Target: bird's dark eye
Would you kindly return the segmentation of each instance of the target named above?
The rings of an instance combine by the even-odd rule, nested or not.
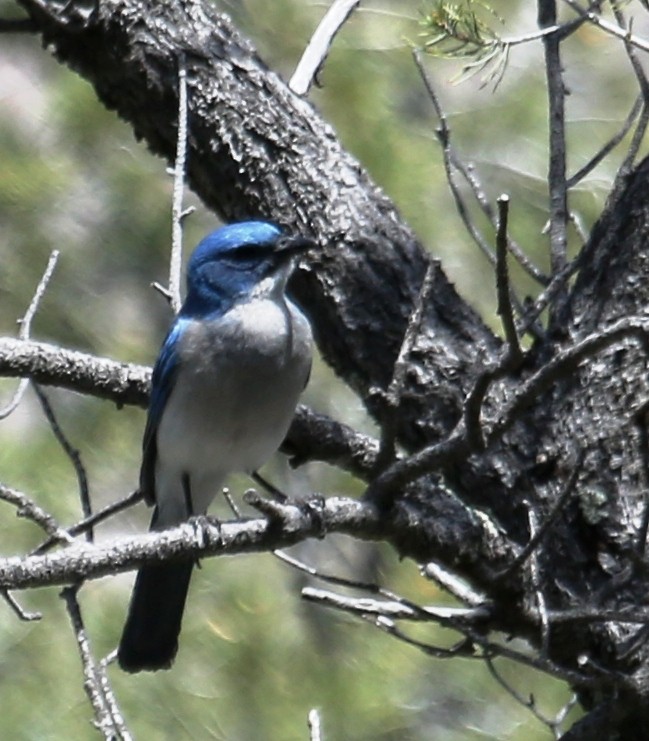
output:
[[[249,244],[251,245],[240,246],[228,252],[228,258],[234,262],[238,261],[247,262],[258,260],[268,252],[267,248],[263,246],[255,244]]]

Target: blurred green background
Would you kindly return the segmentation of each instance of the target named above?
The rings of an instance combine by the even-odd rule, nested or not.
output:
[[[269,555],[206,561],[194,578],[178,659],[171,672],[129,677],[111,666],[109,674],[129,728],[137,739],[307,740],[307,712],[319,708],[326,740],[549,739],[549,731],[500,689],[480,661],[436,661],[359,621],[303,603],[298,596],[305,579]],[[130,129],[99,105],[90,86],[51,58],[35,37],[4,35],[0,49],[0,333],[13,336],[53,248],[62,253],[34,323],[32,337],[129,362],[152,363],[170,317],[167,305],[149,283],[166,280],[170,239],[171,181],[162,163],[134,141]],[[397,204],[403,216],[442,263],[463,294],[496,329],[492,270],[462,228],[444,177],[433,111],[411,57],[408,40],[417,40],[422,2],[368,0],[342,30],[311,98],[350,149]],[[514,47],[501,86],[482,85],[480,75],[456,85],[460,63],[427,59],[459,151],[475,170],[492,204],[502,191],[511,195],[510,231],[539,266],[547,270],[546,106],[541,47],[538,42]],[[95,738],[73,634],[56,588],[17,595],[24,607],[44,613],[41,622],[23,623],[0,601],[0,739]],[[637,93],[634,80],[620,44],[586,27],[565,44],[570,173],[583,164],[620,125]],[[144,412],[47,388],[60,422],[87,468],[95,508],[132,492],[137,478]],[[0,423],[0,481],[30,494],[65,525],[80,518],[76,479],[30,391],[15,413]],[[253,41],[268,64],[288,79],[327,4],[294,0],[217,2]],[[391,549],[330,538],[294,549],[296,555],[328,572],[376,581],[421,603],[446,603],[446,597],[419,576],[415,563],[400,563]],[[132,574],[85,584],[80,597],[88,634],[98,657],[115,648],[126,610]],[[358,400],[320,362],[304,397],[307,404],[366,431],[373,429]],[[358,496],[362,486],[325,465],[310,465],[292,473],[281,460],[266,469],[290,494],[308,491]],[[571,204],[587,229],[600,212],[625,143],[574,191]],[[524,697],[533,694],[542,710],[553,716],[571,696],[564,685],[518,667],[499,665]],[[40,542],[40,533],[0,502],[1,555],[22,554]],[[504,37],[535,30],[534,2],[494,0],[492,5],[505,22],[486,16]],[[149,514],[142,505],[99,529],[99,538],[145,530]],[[217,222],[190,193],[186,200],[199,208],[186,222],[185,243],[190,247]],[[425,640],[450,646],[455,637],[429,627],[412,632]],[[637,1],[626,8],[636,15],[634,31],[641,34],[648,16]],[[536,292],[535,286],[514,269],[520,295]],[[2,402],[8,401],[17,382],[0,380]],[[0,0],[2,17],[18,13],[13,1]],[[250,484],[243,478],[231,482],[236,497]],[[222,502],[213,511],[228,516]],[[491,241],[492,231],[476,216]],[[580,244],[573,233],[571,250]]]

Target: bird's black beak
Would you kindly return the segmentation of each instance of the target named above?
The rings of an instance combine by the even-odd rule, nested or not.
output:
[[[289,236],[281,238],[276,245],[275,252],[283,254],[288,258],[302,254],[312,248],[316,246],[316,243],[312,240],[299,235],[295,236]]]

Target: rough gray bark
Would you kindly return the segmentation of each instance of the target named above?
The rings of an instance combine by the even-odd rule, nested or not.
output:
[[[609,737],[641,738],[649,718],[649,662],[643,625],[583,618],[587,611],[625,611],[645,605],[649,589],[644,538],[649,454],[644,416],[648,396],[644,318],[649,288],[646,246],[649,222],[648,162],[640,164],[608,207],[582,256],[576,281],[563,306],[554,307],[562,329],[538,341],[519,368],[504,370],[488,388],[479,435],[467,415],[466,399],[483,371],[500,363],[501,343],[456,292],[437,264],[420,332],[413,351],[397,419],[398,440],[411,453],[442,442],[418,468],[389,469],[370,492],[380,492],[383,522],[380,531],[404,553],[421,561],[438,560],[461,573],[490,598],[492,615],[484,627],[524,637],[545,650],[558,671],[570,676],[586,708],[606,702]],[[171,161],[175,153],[178,57],[185,56],[190,100],[189,182],[205,203],[228,220],[263,215],[315,237],[320,247],[295,282],[295,292],[312,318],[319,346],[328,362],[361,396],[380,422],[386,406],[376,388],[385,390],[429,260],[395,210],[308,103],[293,95],[222,15],[200,0],[162,4],[153,0],[124,0],[93,5],[20,0],[55,55],[93,83],[100,99],[132,125],[153,151]],[[529,512],[543,524],[563,491],[567,502],[534,552],[539,574],[533,580],[529,560],[503,579],[503,569],[530,538]],[[636,327],[596,343],[584,355],[570,356],[574,343],[602,332],[614,321],[633,316]],[[575,619],[553,621],[544,636],[537,602],[541,593],[551,614],[571,609]],[[600,738],[601,724],[583,722],[572,738]],[[12,364],[2,357],[2,373],[12,373]]]

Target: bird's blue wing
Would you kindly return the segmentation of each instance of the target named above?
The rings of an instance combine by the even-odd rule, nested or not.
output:
[[[143,454],[140,475],[140,491],[149,505],[153,505],[155,501],[155,468],[157,456],[157,430],[164,410],[176,380],[180,363],[180,358],[178,352],[178,343],[187,324],[186,320],[176,319],[165,339],[152,373],[152,383],[148,411],[148,415],[143,438]]]

